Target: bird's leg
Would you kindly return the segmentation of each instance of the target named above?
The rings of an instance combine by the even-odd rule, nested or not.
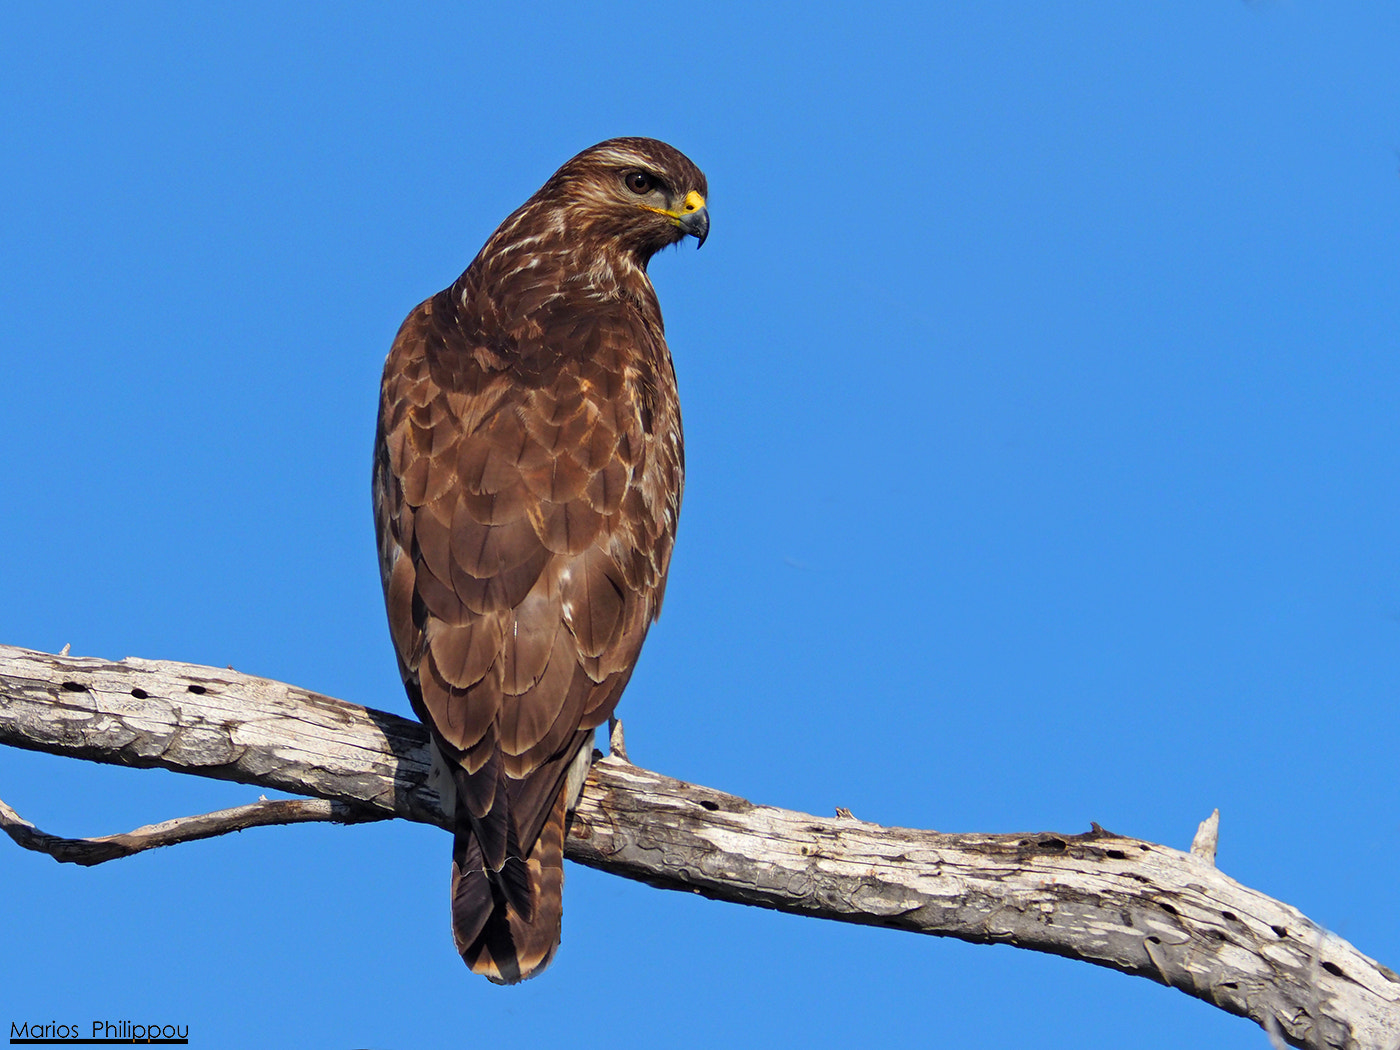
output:
[[[614,717],[609,717],[609,755],[631,765],[627,752],[624,736],[623,724],[621,720]]]

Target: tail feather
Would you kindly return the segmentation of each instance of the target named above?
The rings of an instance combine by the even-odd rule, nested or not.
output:
[[[513,780],[501,773],[499,782],[489,790],[478,782],[486,767],[471,775],[451,762],[456,797],[452,884],[452,920],[456,946],[469,968],[497,983],[514,984],[545,970],[559,946],[562,914],[563,860],[567,818],[591,761],[593,730],[580,730],[566,748],[524,780]],[[486,812],[477,812],[487,795],[494,798]],[[528,853],[521,849],[521,842],[530,843]]]
[[[524,917],[507,897],[499,881],[489,878],[486,871],[469,867],[481,854],[470,834],[458,833],[454,853],[452,888],[453,931],[457,949],[471,970],[498,984],[515,984],[538,974],[548,966],[559,946],[562,920],[563,855],[568,801],[561,790],[524,865],[533,913]]]
[[[454,837],[451,896],[452,927],[459,952],[479,938],[497,907],[495,892],[486,870],[479,845],[475,837],[469,833],[458,832]]]
[[[469,872],[478,870],[528,922],[533,909],[530,881],[513,809],[508,803],[504,788],[492,788],[490,793],[500,801],[478,814],[473,802],[484,794],[480,784],[485,775],[503,780],[504,774],[498,761],[474,775],[455,765],[452,772],[459,802],[454,818],[454,870]],[[469,899],[479,898],[482,890],[475,886],[468,894]],[[454,889],[454,914],[458,911]]]

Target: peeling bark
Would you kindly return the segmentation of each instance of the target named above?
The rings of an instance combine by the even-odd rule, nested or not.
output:
[[[811,916],[1015,946],[1066,956],[1158,981],[1278,1032],[1292,1045],[1350,1050],[1400,1050],[1400,978],[1287,905],[1241,885],[1212,866],[1214,827],[1198,837],[1197,856],[1095,828],[1086,834],[949,834],[874,825],[847,816],[824,818],[766,807],[608,758],[595,763],[571,825],[566,854],[575,861],[656,886]],[[292,819],[356,821],[396,817],[448,827],[428,783],[427,734],[419,724],[281,683],[210,667],[130,659],[119,663],[0,647],[0,743],[108,763],[175,770],[314,796],[336,805],[285,808]],[[11,813],[0,812],[0,825],[30,848],[96,863],[93,842],[145,848],[220,833],[220,822],[278,823],[276,806],[257,813],[227,811],[95,840],[66,840],[40,833]]]

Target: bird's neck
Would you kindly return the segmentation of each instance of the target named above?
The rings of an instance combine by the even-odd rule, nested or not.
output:
[[[563,310],[583,316],[598,312],[637,311],[649,323],[661,328],[661,317],[656,294],[646,270],[646,260],[608,245],[595,245],[570,239],[566,229],[512,240],[498,241],[500,232],[490,240],[454,288],[460,292],[462,305],[489,303],[492,310],[503,318],[540,319]]]

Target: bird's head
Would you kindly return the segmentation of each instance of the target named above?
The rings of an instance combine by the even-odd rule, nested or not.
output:
[[[632,254],[643,266],[654,252],[692,235],[702,245],[709,230],[705,176],[691,160],[670,145],[655,139],[631,137],[608,140],[585,150],[564,164],[531,200],[552,222],[561,226],[568,237]]]

